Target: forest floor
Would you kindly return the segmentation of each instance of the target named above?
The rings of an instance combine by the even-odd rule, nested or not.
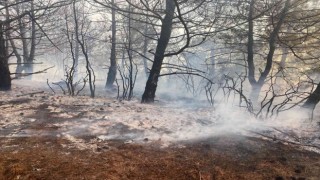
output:
[[[180,107],[166,106],[160,103],[152,105],[141,104],[136,101],[131,102],[123,101],[117,101],[112,98],[103,97],[92,99],[83,96],[73,97],[54,95],[50,92],[39,89],[14,85],[11,92],[0,92],[0,179],[76,179],[122,179],[177,179],[181,180],[241,179],[307,179],[316,180],[320,179],[320,156],[318,143],[300,144],[288,138],[281,140],[280,135],[269,129],[255,134],[251,128],[246,134],[242,131],[230,130],[230,125],[222,126],[218,119],[223,119],[207,107]],[[317,132],[308,141],[319,142],[320,136]],[[295,132],[282,130],[279,132]]]

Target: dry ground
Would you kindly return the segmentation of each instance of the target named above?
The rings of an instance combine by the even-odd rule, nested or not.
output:
[[[179,180],[240,179],[291,179],[301,179],[320,180],[320,155],[314,152],[303,150],[298,146],[286,145],[278,141],[268,141],[258,137],[250,137],[237,134],[217,135],[213,137],[175,142],[165,146],[163,140],[154,140],[145,138],[141,141],[128,141],[128,139],[99,139],[96,135],[89,132],[83,132],[74,137],[64,134],[68,129],[60,124],[78,121],[80,117],[87,117],[92,116],[92,112],[96,111],[95,115],[103,117],[107,114],[112,115],[112,110],[130,108],[116,104],[102,104],[89,110],[84,109],[82,104],[68,104],[61,102],[64,111],[60,111],[60,97],[44,93],[16,98],[19,88],[15,88],[12,92],[8,93],[1,92],[0,107],[1,112],[0,117],[0,179],[6,180],[13,179],[50,179],[54,180],[67,179],[98,179],[123,180],[128,179]],[[123,125],[115,133],[142,133],[139,131],[135,131]],[[141,113],[141,107],[130,107],[133,112]],[[101,124],[107,129],[109,124]]]
[[[126,144],[120,141],[116,141],[100,142],[105,145],[99,146],[94,153],[92,150],[81,150],[68,146],[69,142],[63,139],[46,137],[39,138],[35,137],[14,138],[10,139],[6,138],[1,138],[0,140],[2,147],[0,151],[0,179],[77,179],[187,179],[205,180],[210,179],[310,179],[316,180],[320,178],[320,158],[319,154],[298,150],[294,147],[255,138],[241,137],[231,135],[199,140],[195,142],[187,142],[165,148],[160,148],[157,143],[135,144]]]

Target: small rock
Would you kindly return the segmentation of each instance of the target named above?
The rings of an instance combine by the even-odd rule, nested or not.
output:
[[[148,138],[144,138],[143,142],[144,141],[146,142],[150,140]]]
[[[18,115],[23,116],[25,114],[22,112]]]
[[[105,110],[101,107],[100,110],[101,111]]]

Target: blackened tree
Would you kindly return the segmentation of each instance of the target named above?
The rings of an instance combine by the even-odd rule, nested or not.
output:
[[[142,101],[143,103],[147,103],[154,102],[155,94],[157,87],[158,80],[160,73],[163,60],[165,56],[165,52],[171,36],[172,28],[172,22],[174,17],[174,13],[176,4],[175,4],[174,0],[166,0],[166,5],[165,16],[162,22],[160,37],[158,41],[157,47],[155,52],[153,65],[148,78],[146,85],[145,90],[142,97]]]
[[[9,68],[8,63],[8,57],[5,44],[4,31],[4,23],[0,21],[0,90],[10,90],[11,88],[11,80]]]
[[[319,103],[320,99],[320,83],[318,83],[317,88],[311,93],[307,99],[308,100],[304,103],[303,107],[308,108],[312,110],[315,109],[316,105]]]
[[[264,68],[264,70],[261,70],[258,80],[257,81],[255,76],[254,53],[255,55],[254,48],[255,44],[254,43],[254,16],[255,4],[256,0],[251,0],[248,17],[248,37],[247,52],[248,74],[248,78],[250,83],[252,87],[252,99],[257,99],[262,87],[264,84],[272,68],[273,63],[274,59],[274,55],[276,48],[276,41],[280,31],[288,12],[290,5],[290,0],[286,0],[281,12],[280,13],[278,17],[278,20],[274,23],[273,28],[267,39],[268,40],[269,50],[267,54],[266,61]],[[275,21],[275,19],[271,20]],[[270,17],[273,18],[275,17]]]
[[[116,51],[116,31],[117,33],[116,24],[116,12],[115,8],[111,8],[111,29],[111,46],[110,61],[110,65],[107,78],[106,87],[107,88],[112,88],[113,85],[115,81],[117,73],[117,68]],[[111,6],[114,6],[115,1],[113,0],[111,2]]]

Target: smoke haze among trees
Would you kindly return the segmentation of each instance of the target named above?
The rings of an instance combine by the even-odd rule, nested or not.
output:
[[[23,78],[36,79],[44,69],[49,76],[41,79],[46,83],[64,93],[73,96],[87,90],[92,98],[96,96],[96,92],[106,88],[105,93],[115,92],[118,99],[130,100],[134,97],[141,98],[142,103],[151,103],[162,98],[169,97],[174,100],[181,94],[191,94],[194,99],[203,100],[214,106],[231,99],[236,104],[257,117],[264,118],[275,116],[282,112],[298,107],[314,110],[320,99],[319,53],[320,3],[316,0],[203,0],[126,0],[122,1],[116,0],[2,0],[0,6],[0,90],[11,90],[11,80]]]

